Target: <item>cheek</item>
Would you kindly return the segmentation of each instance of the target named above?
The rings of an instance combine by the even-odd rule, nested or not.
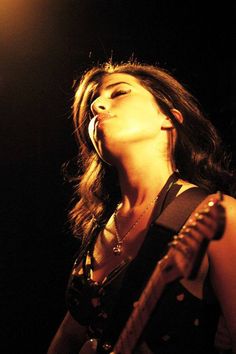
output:
[[[156,132],[161,129],[161,123],[163,119],[163,117],[158,113],[157,108],[152,105],[146,105],[141,103],[135,107],[134,108],[130,114],[130,116],[127,111],[127,113],[125,117],[124,116],[126,123],[124,124],[128,127],[129,126],[135,126],[137,130]]]

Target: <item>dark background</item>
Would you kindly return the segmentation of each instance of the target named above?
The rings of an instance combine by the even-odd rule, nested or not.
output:
[[[69,232],[67,214],[72,194],[72,186],[66,182],[62,172],[62,165],[76,156],[76,144],[74,139],[71,112],[73,97],[73,82],[86,69],[96,63],[106,61],[112,56],[114,61],[127,60],[133,56],[140,60],[166,68],[188,87],[201,103],[205,111],[217,128],[228,149],[233,152],[233,166],[236,160],[235,125],[235,59],[233,55],[235,12],[235,6],[233,0],[218,4],[213,1],[145,1],[139,3],[135,1],[107,0],[96,1],[86,0],[63,1],[23,0],[14,1],[0,0],[0,84],[1,104],[0,129],[1,182],[0,293],[0,334],[0,353],[45,354],[51,338],[65,313],[64,293],[73,255],[78,245]]]

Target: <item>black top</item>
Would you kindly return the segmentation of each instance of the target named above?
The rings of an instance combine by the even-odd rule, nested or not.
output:
[[[102,344],[106,342],[114,344],[132,309],[133,304],[139,297],[157,261],[165,255],[168,249],[168,245],[174,234],[157,224],[152,223],[145,239],[136,258],[132,260],[126,259],[122,261],[120,265],[113,270],[103,282],[94,282],[91,277],[93,258],[92,253],[94,242],[90,244],[83,256],[76,259],[69,281],[66,296],[68,308],[71,314],[80,324],[88,326],[88,333],[90,337],[100,339]],[[199,354],[214,354],[214,337],[219,315],[219,307],[212,291],[208,272],[204,286],[203,299],[199,299],[193,295],[177,280],[168,285],[165,289],[153,312],[140,341],[145,343],[152,352],[160,354]],[[174,183],[176,179],[170,184],[166,183],[164,197],[160,195],[162,204],[159,215],[167,204],[167,194],[176,195],[179,188]]]

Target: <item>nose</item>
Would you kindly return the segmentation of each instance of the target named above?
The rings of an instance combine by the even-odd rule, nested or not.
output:
[[[93,115],[94,115],[108,111],[108,104],[107,100],[101,97],[99,97],[93,101],[90,107],[91,110]]]

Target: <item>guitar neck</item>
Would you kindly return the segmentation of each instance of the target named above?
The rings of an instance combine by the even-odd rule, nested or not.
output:
[[[113,349],[112,353],[131,354],[150,317],[151,314],[159,299],[162,294],[167,283],[166,279],[163,277],[163,273],[160,267],[160,263],[158,263],[151,276],[143,292],[138,301],[134,304],[134,308],[132,312]]]

